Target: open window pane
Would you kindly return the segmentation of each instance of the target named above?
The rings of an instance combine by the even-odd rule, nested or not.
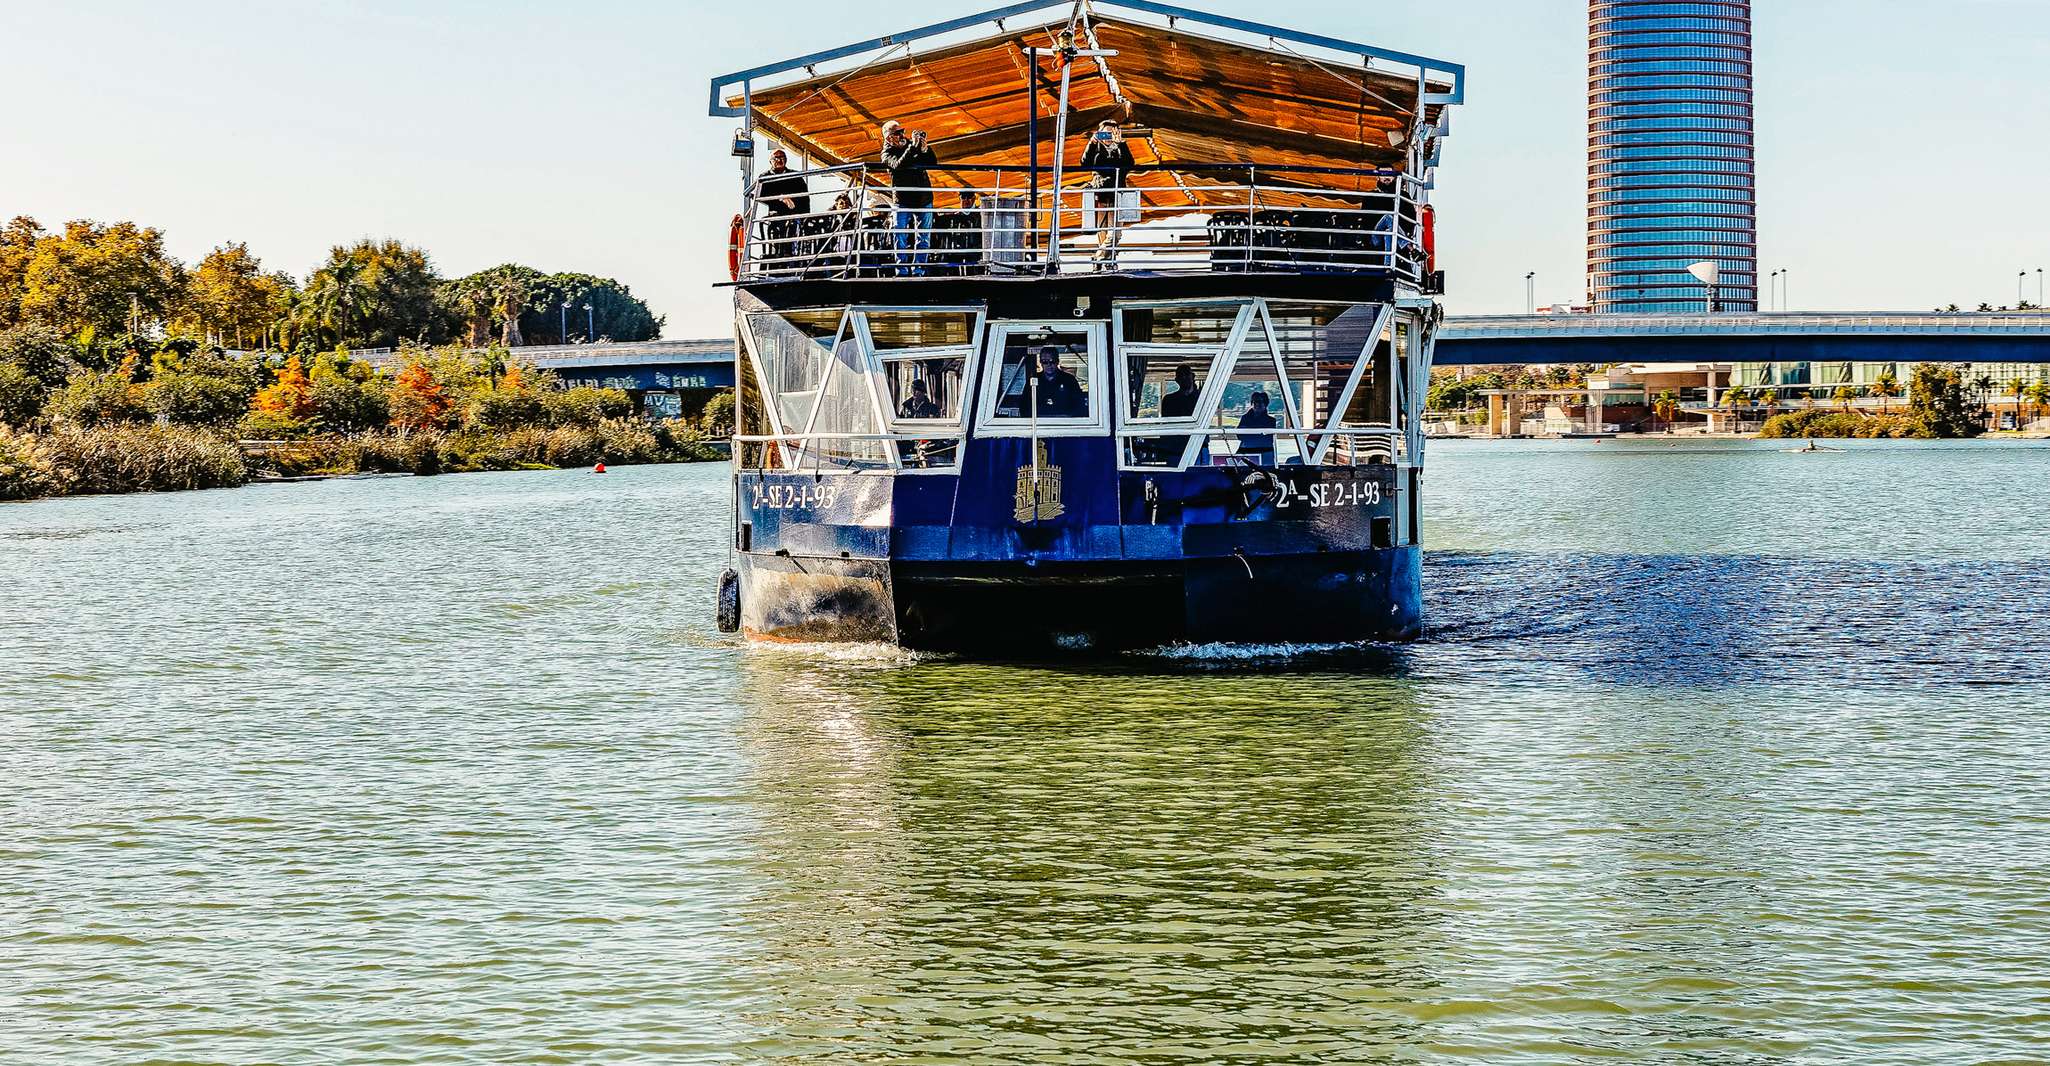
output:
[[[1093,380],[1089,330],[1048,329],[1006,331],[996,371],[994,418],[999,421],[1075,422],[1093,419],[1099,383]]]
[[[912,359],[887,359],[883,365],[888,394],[898,432],[910,431],[927,424],[956,429],[962,424],[965,380],[969,350],[961,353]],[[937,439],[895,442],[903,466],[918,469],[955,466],[960,443],[951,437]]]
[[[977,313],[973,311],[950,310],[946,311],[869,311],[865,315],[871,339],[877,351],[884,352],[895,350],[958,347],[968,347],[973,344]]]

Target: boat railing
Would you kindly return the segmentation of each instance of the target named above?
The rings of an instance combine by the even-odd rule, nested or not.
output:
[[[1427,267],[1420,181],[1394,170],[1317,168],[1178,167],[1170,185],[1105,187],[1089,181],[1064,182],[1060,189],[1042,188],[1024,168],[934,168],[959,173],[961,182],[912,188],[889,186],[882,168],[858,164],[763,176],[750,190],[745,248],[739,280],[1002,277],[1101,272],[1177,274],[1249,273],[1371,274],[1422,284]],[[796,179],[808,186],[798,210],[778,210],[760,195],[763,181]],[[815,178],[840,187],[812,188]]]

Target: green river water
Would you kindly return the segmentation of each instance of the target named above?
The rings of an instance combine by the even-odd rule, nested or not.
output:
[[[1403,648],[1181,648],[1111,660],[993,666],[861,648],[752,648],[713,631],[710,601],[728,530],[726,469],[716,466],[355,481],[0,506],[0,1063],[2037,1063],[2050,1054],[2050,448],[2016,444],[1863,444],[1802,456],[1763,443],[1435,444],[1428,479],[1427,640]]]

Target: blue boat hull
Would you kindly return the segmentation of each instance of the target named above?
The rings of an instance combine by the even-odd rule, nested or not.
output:
[[[1046,470],[1096,468],[1099,476],[1067,479],[1055,509],[1033,511],[1033,465],[986,441],[998,467],[946,475],[744,473],[738,476],[741,626],[749,636],[768,640],[889,642],[913,648],[1023,655],[1054,649],[1114,650],[1177,643],[1328,643],[1411,640],[1421,633],[1421,549],[1398,541],[1397,500],[1394,467],[1295,467],[1254,474],[1243,468],[1116,474],[1089,460],[1092,441],[1072,441],[1048,454]]]

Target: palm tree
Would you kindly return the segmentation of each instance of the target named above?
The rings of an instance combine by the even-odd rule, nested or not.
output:
[[[2039,380],[2028,387],[2028,397],[2039,419],[2040,419],[2046,406],[2050,406],[2050,380]]]
[[[1848,384],[1838,386],[1834,393],[1834,398],[1846,413],[1850,412],[1852,403],[1859,397],[1859,392],[1856,387]]]
[[[1655,417],[1666,421],[1669,432],[1680,407],[1678,397],[1672,391],[1668,390],[1660,393],[1654,400],[1653,409]]]
[[[2023,402],[2030,386],[2018,377],[2008,384],[2006,392],[2014,398],[2015,410],[2015,428],[2019,431],[2023,422]]]
[[[1882,400],[1882,410],[1886,407],[1885,401],[1900,395],[1901,389],[1898,378],[1893,370],[1889,368],[1879,375],[1872,387],[1872,393]]]

